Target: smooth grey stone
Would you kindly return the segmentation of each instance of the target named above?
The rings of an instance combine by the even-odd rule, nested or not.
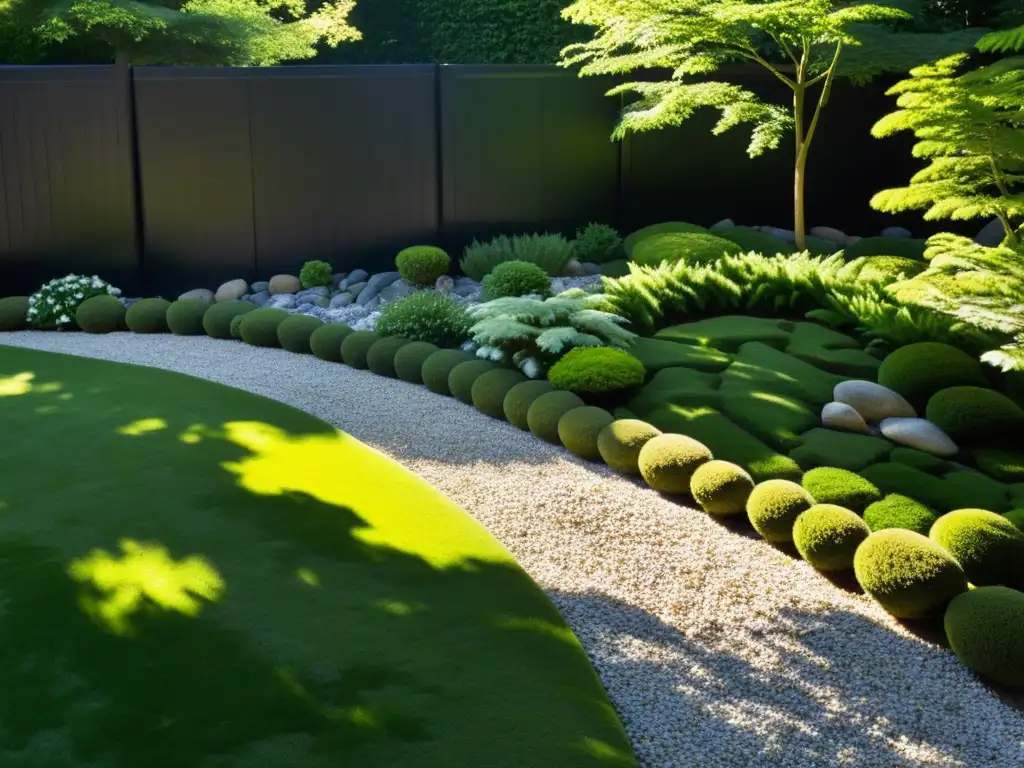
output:
[[[251,295],[250,300],[251,302],[259,307],[265,306],[270,300],[270,293],[266,290],[262,290]]]
[[[390,303],[401,298],[411,295],[416,289],[409,285],[402,280],[399,280],[386,287],[378,294],[382,303]]]
[[[364,306],[375,297],[385,288],[400,279],[400,274],[396,271],[379,273],[370,278],[365,287],[357,299],[357,304]]]
[[[358,284],[364,282],[369,278],[369,274],[365,270],[357,269],[349,273],[347,277],[339,283],[339,289],[344,290],[349,289]]]
[[[251,289],[254,294],[266,291],[269,293],[269,281],[259,281],[251,284]]]
[[[869,433],[870,429],[862,416],[851,406],[845,403],[829,402],[823,408],[821,414],[822,426],[833,429],[865,433]]]
[[[326,286],[316,286],[311,288],[303,290],[296,295],[299,297],[304,298],[308,296],[317,296],[328,297],[330,294],[330,289]]]
[[[854,408],[866,422],[878,422],[890,418],[916,418],[917,414],[911,404],[897,392],[871,381],[861,380],[850,380],[839,383],[834,389],[834,401],[844,403]]]
[[[368,285],[365,281],[363,282],[357,283],[349,286],[346,291],[352,294],[357,297],[362,290]]]
[[[734,222],[731,218],[726,218],[713,224],[710,228],[711,231],[714,231],[718,229],[729,228],[736,226]]]
[[[1000,245],[1007,235],[999,219],[994,219],[982,228],[974,238],[974,242],[980,245],[988,247],[996,247]]]
[[[331,299],[328,306],[333,309],[341,308],[349,305],[355,300],[355,296],[350,293],[341,293]]]
[[[908,229],[901,227],[887,227],[881,231],[881,236],[887,237],[908,238],[912,237],[912,233]]]
[[[944,458],[954,457],[959,451],[958,446],[943,430],[933,423],[925,419],[913,418],[890,418],[882,421],[879,426],[882,435],[893,442]]]

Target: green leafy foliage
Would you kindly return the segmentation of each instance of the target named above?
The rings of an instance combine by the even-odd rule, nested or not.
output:
[[[701,226],[687,222],[675,221],[669,221],[648,225],[629,234],[623,241],[623,253],[627,259],[631,259],[636,246],[646,238],[661,234],[680,233],[708,234],[709,230]]]
[[[528,420],[528,411],[534,400],[544,394],[554,391],[554,387],[546,380],[527,380],[512,387],[505,396],[502,405],[504,416],[511,424],[524,431],[529,429]]]
[[[203,321],[206,312],[211,305],[203,299],[180,299],[170,304],[166,312],[166,322],[171,332],[175,335],[200,335],[205,332]],[[277,346],[276,342],[270,346]]]
[[[645,373],[644,365],[633,356],[620,349],[609,347],[580,347],[571,350],[552,366],[548,374],[548,379],[556,388],[573,392],[590,402],[610,402],[609,398],[622,397],[638,389],[643,384]]]
[[[382,336],[400,336],[410,340],[430,342],[442,348],[458,347],[468,339],[470,334],[470,320],[465,307],[453,298],[430,291],[421,291],[383,306],[375,331]]]
[[[256,309],[255,305],[248,301],[234,300],[212,304],[206,311],[203,317],[203,328],[209,337],[221,339],[231,339],[231,324],[234,317],[250,312]]]
[[[879,236],[864,238],[844,248],[844,255],[848,261],[867,256],[896,256],[920,261],[924,259],[926,248],[925,241],[909,238]]]
[[[558,433],[558,424],[562,417],[571,410],[585,405],[581,398],[570,392],[559,390],[554,390],[537,396],[530,405],[527,411],[527,424],[531,433],[542,440],[557,445],[561,445]]]
[[[602,264],[616,258],[621,251],[622,239],[617,229],[605,224],[591,222],[585,227],[577,231],[573,246],[575,256],[579,261]]]
[[[299,354],[311,354],[311,337],[316,330],[323,325],[322,321],[315,317],[299,314],[294,314],[287,318],[278,325],[277,330],[278,341],[282,349]]]
[[[299,274],[300,283],[304,289],[309,289],[314,287],[330,285],[332,278],[333,271],[331,265],[326,262],[318,260],[312,260],[304,263]]]
[[[516,297],[530,295],[536,295],[543,298],[551,295],[549,276],[543,269],[527,261],[514,260],[497,264],[492,271],[483,278],[481,289],[481,300],[486,302],[505,297]]]
[[[425,362],[433,353],[438,351],[439,347],[429,342],[413,341],[401,346],[395,355],[394,361],[395,375],[400,380],[415,384],[423,384],[422,369]]]
[[[353,368],[363,370],[368,369],[368,356],[370,348],[382,337],[374,331],[358,330],[348,334],[341,342],[341,357],[343,363]],[[243,321],[243,333],[249,320]]]
[[[395,264],[404,281],[411,285],[425,287],[433,286],[439,277],[449,272],[451,259],[443,249],[433,246],[412,246],[402,250],[397,254]]]
[[[474,280],[481,281],[498,265],[510,261],[523,261],[531,263],[541,268],[549,275],[559,275],[563,273],[567,264],[573,257],[573,245],[561,235],[553,234],[530,234],[511,237],[502,235],[482,243],[475,240],[465,249],[460,265],[462,272]]]
[[[477,359],[473,359],[454,366],[449,375],[448,386],[452,397],[467,405],[473,405],[472,394],[473,386],[482,375],[498,368],[493,362]]]
[[[292,315],[281,309],[265,307],[257,309],[244,315],[240,325],[241,338],[245,343],[255,346],[276,348],[281,345],[277,335],[277,327]],[[171,316],[174,309],[174,304],[168,312],[168,322],[171,326],[171,330],[176,333],[174,326],[171,322]]]
[[[422,365],[421,374],[423,384],[429,391],[439,394],[450,396],[451,392],[449,388],[449,377],[452,370],[461,363],[475,359],[472,354],[463,350],[449,349],[442,349],[428,356]]]
[[[715,228],[712,232],[715,236],[726,239],[737,244],[743,252],[754,252],[766,256],[770,256],[778,254],[791,254],[796,250],[794,245],[765,232],[745,227],[733,226]]]
[[[67,328],[73,326],[75,313],[80,304],[91,297],[102,295],[120,296],[121,291],[95,275],[89,276],[70,274],[50,281],[29,297],[26,318],[29,324],[37,328]]]
[[[519,372],[512,369],[498,368],[484,373],[473,382],[471,389],[471,399],[474,406],[483,413],[496,419],[505,420],[504,404],[506,396],[517,385],[526,381],[525,377]]]

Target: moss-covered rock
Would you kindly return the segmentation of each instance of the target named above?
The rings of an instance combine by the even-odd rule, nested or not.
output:
[[[735,255],[741,252],[741,248],[733,242],[709,233],[669,232],[649,235],[635,245],[632,251],[631,261],[642,266],[656,267],[664,263],[672,264],[681,261],[693,264],[707,264],[728,255]]]
[[[1006,396],[994,390],[976,386],[955,386],[938,391],[929,399],[926,410],[926,417],[955,441],[963,445],[989,447],[1020,439],[1024,431],[1024,410]]]
[[[527,424],[530,431],[539,438],[547,442],[557,445],[561,444],[558,432],[558,424],[562,416],[570,410],[584,406],[584,401],[578,396],[570,392],[559,390],[555,390],[539,396],[533,400],[527,411]]]
[[[852,569],[856,548],[871,534],[868,525],[854,512],[844,507],[832,504],[816,504],[799,515],[794,524],[792,533],[794,545],[804,560],[817,570],[829,572]]]
[[[713,459],[712,451],[705,445],[690,437],[679,434],[662,434],[647,441],[640,451],[638,458],[638,465],[644,481],[653,489],[664,493],[677,494],[688,494],[690,490],[690,483],[694,473],[701,465]]]
[[[306,315],[296,314],[289,317],[279,324],[277,328],[278,341],[282,349],[299,354],[312,354],[310,343],[312,335],[324,323],[318,318]]]
[[[611,347],[579,347],[571,350],[552,366],[548,374],[548,379],[555,388],[573,392],[589,403],[605,405],[618,404],[639,390],[644,380],[646,370],[640,361],[627,352]]]
[[[872,532],[894,528],[910,530],[926,536],[937,518],[930,508],[914,499],[900,494],[889,494],[885,498],[870,505],[864,510],[864,520]]]
[[[814,499],[803,487],[792,481],[780,479],[774,479],[757,484],[747,500],[746,509],[748,518],[756,531],[768,541],[778,543],[791,542],[794,523],[800,515],[814,505]]]
[[[468,405],[473,405],[472,392],[473,386],[479,377],[489,371],[498,369],[497,363],[480,359],[475,359],[461,363],[454,367],[449,375],[448,386],[451,395],[457,400]]]
[[[727,239],[737,244],[743,253],[755,252],[767,256],[774,256],[779,254],[788,255],[795,252],[795,245],[767,233],[746,227],[737,226],[717,227],[712,231],[714,235]]]
[[[632,475],[641,475],[638,462],[640,451],[647,442],[662,433],[659,429],[643,421],[633,418],[619,418],[603,428],[598,436],[597,447],[601,457],[609,467],[619,472]]]
[[[483,413],[493,418],[501,420],[505,419],[504,403],[507,395],[517,385],[527,381],[526,377],[517,370],[502,368],[491,370],[487,370],[474,381],[471,386],[471,400],[473,405]]]
[[[999,684],[1013,688],[1024,689],[1024,617],[1024,593],[1007,587],[991,586],[976,589],[960,594],[951,601],[944,616],[944,627],[949,645],[960,661],[971,670]]]
[[[937,511],[948,511],[942,480],[911,466],[895,462],[889,462],[871,465],[859,471],[860,476],[871,482],[885,494],[897,494],[909,497]]]
[[[129,330],[136,333],[166,333],[170,330],[167,321],[167,314],[171,305],[169,301],[159,298],[147,298],[133,303],[126,311],[125,322]]]
[[[878,488],[869,481],[850,471],[834,467],[821,467],[810,470],[803,476],[802,484],[815,500],[817,504],[830,505],[837,505],[856,512],[862,512],[869,505],[880,500],[882,495]]]
[[[602,430],[615,420],[610,412],[595,406],[586,406],[570,410],[561,417],[557,426],[559,438],[563,446],[571,453],[581,458],[592,461],[599,461],[601,456],[598,446],[598,438]]]
[[[627,351],[640,361],[648,372],[655,372],[667,368],[684,367],[710,373],[720,372],[728,366],[732,359],[729,355],[716,349],[652,338],[639,337]]]
[[[171,333],[175,335],[201,335],[205,333],[203,325],[203,318],[210,305],[208,301],[201,299],[181,299],[170,304],[166,311],[166,323]]]
[[[986,381],[978,360],[965,352],[951,345],[935,342],[920,342],[898,348],[885,358],[878,370],[878,383],[901,394],[918,409],[922,409],[933,395],[943,389],[962,386],[985,386]]]
[[[1016,508],[1005,513],[1004,517],[1020,530],[1024,532],[1024,508]]]
[[[969,469],[957,469],[944,475],[942,479],[942,490],[944,497],[944,504],[937,508],[944,512],[964,508],[976,508],[987,509],[997,512],[1005,512],[1012,506],[1009,487],[979,472]]]
[[[669,327],[657,332],[654,338],[681,343],[711,347],[724,352],[736,352],[743,344],[756,341],[781,350],[787,346],[790,340],[789,330],[793,324],[782,320],[735,315],[718,317]]]
[[[889,456],[890,461],[904,464],[930,474],[940,475],[952,469],[954,465],[950,462],[919,450],[903,447],[896,447]]]
[[[255,346],[271,348],[279,348],[280,344],[277,334],[277,329],[280,324],[290,317],[289,313],[281,309],[275,308],[259,308],[251,312],[244,314],[240,327],[241,338],[245,343]]]
[[[973,452],[973,456],[979,468],[987,475],[1000,481],[1009,483],[1024,482],[1024,451],[1012,449],[980,449]]]
[[[503,401],[502,407],[505,418],[513,425],[524,431],[529,429],[528,418],[528,411],[533,402],[542,395],[555,391],[553,386],[545,380],[528,380],[515,385],[507,393]]]
[[[627,259],[632,257],[636,245],[648,237],[666,233],[708,233],[709,230],[701,226],[685,222],[673,222],[659,223],[647,226],[633,232],[624,239],[622,247]]]
[[[234,318],[255,310],[256,306],[247,301],[237,300],[230,300],[210,305],[203,317],[203,329],[209,337],[220,339],[232,339],[231,326]]]
[[[421,369],[422,381],[429,391],[447,396],[451,395],[448,382],[451,371],[461,363],[479,359],[467,351],[451,349],[442,349],[430,355],[425,361]]]
[[[373,331],[359,330],[347,335],[343,340],[341,346],[341,352],[342,362],[354,369],[368,369],[368,354],[370,349],[381,337]]]
[[[852,338],[821,325],[810,323],[797,323],[793,330],[790,341],[786,348],[786,353],[825,371],[842,376],[871,380],[875,380],[880,363],[878,359],[862,349],[860,344]]]
[[[423,384],[422,373],[423,364],[430,356],[440,349],[434,344],[429,342],[415,341],[401,346],[395,355],[394,362],[395,374],[398,379],[411,383],[418,384]]]
[[[802,436],[803,443],[789,454],[805,470],[826,466],[832,466],[855,472],[859,471],[886,458],[894,447],[889,441],[872,436],[838,431],[824,428],[818,428],[809,431]]]
[[[749,342],[742,345],[734,357],[734,362],[722,373],[720,390],[724,393],[736,389],[747,391],[754,389],[793,398],[820,407],[833,400],[834,388],[845,378],[828,372],[784,352],[759,342]]]
[[[344,323],[325,323],[314,330],[309,340],[310,349],[317,358],[331,362],[342,362],[341,345],[345,338],[354,330]]]
[[[367,350],[367,368],[375,374],[392,378],[397,377],[396,362],[396,356],[399,351],[411,342],[407,339],[395,336],[389,336],[378,340]]]
[[[0,299],[0,332],[8,332],[26,329],[28,326],[27,315],[29,307],[29,296],[12,296]]]
[[[961,509],[952,511],[938,519],[931,529],[929,537],[953,556],[962,567],[969,581],[976,586],[1002,585],[1017,588],[1024,586],[1024,534],[1010,521],[1001,515],[983,509]]]
[[[86,333],[104,334],[126,329],[125,319],[126,315],[126,309],[120,300],[108,294],[103,294],[86,299],[78,307],[75,313],[75,320],[79,328]]]
[[[739,514],[745,512],[747,501],[755,486],[753,479],[743,468],[735,464],[720,460],[712,460],[701,465],[693,474],[690,484],[690,492],[695,501],[710,515],[723,516]]]

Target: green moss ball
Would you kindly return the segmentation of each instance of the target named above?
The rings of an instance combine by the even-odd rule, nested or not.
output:
[[[552,366],[548,374],[548,380],[557,388],[573,392],[592,404],[603,405],[617,404],[639,389],[643,384],[646,371],[642,362],[625,351],[610,347],[578,347],[570,351]]]
[[[927,536],[937,516],[925,505],[909,497],[899,494],[889,494],[884,498],[868,506],[864,512],[864,520],[872,532],[893,528],[910,530]]]
[[[311,354],[310,340],[314,332],[323,325],[322,321],[313,316],[298,314],[294,314],[280,323],[277,328],[277,337],[281,348],[294,353],[303,354]]]
[[[745,511],[747,501],[755,486],[754,481],[750,474],[738,465],[723,460],[712,460],[700,466],[691,478],[690,489],[691,495],[707,513],[717,516],[724,516],[738,514]]]
[[[234,318],[255,310],[256,306],[247,301],[237,300],[232,300],[213,304],[207,309],[203,317],[203,327],[207,335],[213,338],[224,339],[232,339],[231,328]]]
[[[529,430],[527,417],[529,409],[533,402],[542,395],[554,391],[554,387],[547,380],[527,380],[512,387],[506,395],[502,405],[505,418],[516,427],[523,430]]]
[[[1003,585],[1016,588],[1024,586],[1024,533],[1003,516],[986,510],[976,509],[963,509],[953,511],[939,518],[932,527],[928,537],[951,554],[962,567],[969,581],[976,586]]]
[[[1024,430],[1024,410],[1005,395],[987,388],[970,386],[957,386],[941,390],[931,397],[927,404],[926,417],[941,429],[955,441],[965,445],[990,445],[1019,439]]]
[[[353,333],[353,329],[343,323],[325,323],[314,330],[309,340],[309,345],[312,352],[319,359],[331,362],[342,362],[341,351],[341,344],[347,336]]]
[[[342,362],[353,368],[360,369],[368,369],[368,356],[369,350],[381,337],[373,331],[359,330],[347,335],[343,340],[341,346],[341,352]]]
[[[700,466],[713,459],[710,449],[698,441],[685,435],[673,434],[662,434],[647,441],[640,451],[638,461],[641,476],[650,487],[660,492],[675,494],[689,494],[692,476]]]
[[[557,445],[561,444],[558,432],[558,424],[562,416],[570,410],[586,405],[580,397],[567,391],[555,390],[539,396],[531,404],[527,412],[527,424],[530,431],[539,438],[547,442]]]
[[[442,349],[430,355],[424,362],[421,371],[422,381],[429,391],[439,394],[451,396],[451,391],[448,384],[449,376],[453,369],[460,364],[469,361],[478,360],[475,356],[467,351],[451,349]]]
[[[567,411],[559,421],[557,427],[559,438],[563,446],[574,455],[590,461],[599,461],[601,457],[598,447],[598,438],[602,430],[615,420],[610,412],[595,406],[585,406]]]
[[[146,298],[134,303],[127,309],[125,321],[129,330],[136,333],[166,333],[170,331],[167,320],[167,316],[171,303],[165,299],[157,298]]]
[[[526,381],[526,377],[518,371],[510,369],[500,368],[499,369],[486,371],[475,380],[471,387],[471,400],[473,405],[483,413],[493,418],[501,420],[505,420],[504,401],[509,391],[517,385]]]
[[[479,377],[490,371],[498,369],[497,365],[490,361],[479,359],[475,359],[460,363],[454,367],[449,375],[448,388],[452,396],[457,400],[468,405],[473,405],[472,392],[473,386]]]
[[[29,297],[23,296],[12,296],[0,299],[0,332],[10,332],[24,329],[28,327],[27,314],[29,307]]]
[[[205,333],[203,325],[203,318],[210,305],[207,301],[200,299],[184,299],[172,302],[166,312],[166,323],[171,333],[182,336],[191,335],[201,335]]]
[[[834,504],[816,504],[798,516],[793,527],[793,541],[802,558],[817,570],[830,572],[852,569],[856,548],[872,533],[866,523],[853,511]]]
[[[395,359],[399,350],[410,343],[410,340],[402,337],[390,336],[378,340],[370,348],[367,353],[367,366],[369,370],[378,375],[394,378],[396,377]]]
[[[420,341],[413,341],[400,347],[395,355],[394,362],[395,374],[397,378],[403,381],[416,384],[423,384],[422,370],[425,360],[440,349],[434,343]]]
[[[927,537],[908,530],[893,528],[872,533],[858,548],[854,558],[854,570],[856,578],[862,589],[892,615],[898,618],[909,619],[921,618],[941,612],[952,599],[968,588],[967,579],[962,568],[950,554]]]
[[[395,264],[403,280],[410,285],[429,287],[433,286],[438,278],[448,272],[450,267],[450,258],[444,250],[436,246],[419,245],[406,248],[397,254]]]
[[[242,314],[238,314],[231,318],[229,326],[229,331],[231,339],[237,340],[241,340],[241,325],[244,315]]]
[[[747,515],[754,529],[767,541],[779,543],[792,541],[792,532],[796,519],[805,511],[814,505],[814,499],[803,487],[792,481],[780,479],[771,479],[757,485],[750,494],[746,506]]]
[[[882,499],[882,494],[875,485],[853,472],[844,469],[829,467],[819,467],[809,471],[803,476],[802,484],[818,504],[836,505],[861,513],[867,506]]]
[[[633,418],[620,418],[604,428],[598,437],[598,449],[603,460],[611,468],[619,472],[636,476],[640,475],[639,460],[640,451],[648,441],[662,434],[661,430],[643,421]]]
[[[997,683],[1011,688],[1024,689],[1024,593],[1007,587],[989,586],[979,588],[960,594],[951,601],[944,616],[944,629],[951,648],[961,662],[974,672]]]
[[[656,267],[663,263],[671,264],[680,261],[695,264],[705,264],[726,256],[740,253],[742,249],[733,242],[709,233],[687,233],[671,232],[651,235],[642,240],[633,248],[631,261],[640,265]]]
[[[255,346],[274,348],[278,348],[280,344],[277,334],[277,329],[280,324],[290,317],[289,313],[282,309],[274,308],[259,308],[244,315],[240,328],[241,339],[246,343]]]
[[[920,342],[898,348],[884,359],[878,371],[878,383],[896,391],[918,408],[923,407],[932,395],[946,388],[961,386],[984,386],[986,381],[979,362],[969,354],[951,345],[935,342]]]
[[[119,299],[108,294],[88,298],[79,305],[75,313],[75,320],[80,329],[87,333],[111,333],[125,328],[126,309]]]
[[[1009,511],[1003,515],[1008,520],[1020,530],[1024,532],[1024,508],[1018,508]]]

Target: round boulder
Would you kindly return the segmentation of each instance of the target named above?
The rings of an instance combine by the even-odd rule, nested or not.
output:
[[[272,296],[279,294],[293,294],[302,290],[301,280],[296,276],[285,274],[273,275],[269,282],[269,292]]]
[[[236,279],[223,283],[214,294],[214,300],[217,302],[225,302],[239,299],[249,292],[249,284],[243,279]]]
[[[839,383],[834,389],[833,400],[850,406],[867,422],[877,422],[887,418],[915,418],[917,414],[913,406],[898,392],[876,383],[864,380],[850,380]]]

